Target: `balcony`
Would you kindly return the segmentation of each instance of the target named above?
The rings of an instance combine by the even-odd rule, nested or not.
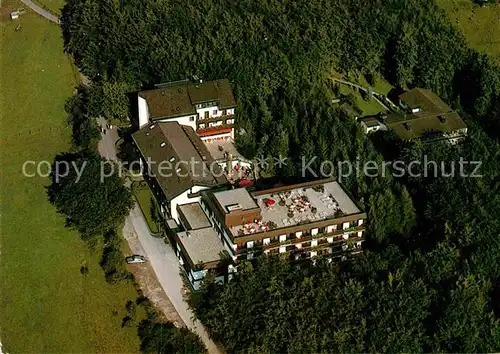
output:
[[[218,126],[206,128],[197,129],[197,134],[202,137],[205,137],[213,135],[225,134],[229,133],[233,130],[233,126],[231,125],[223,124]]]
[[[228,119],[234,119],[236,115],[232,114],[225,114],[227,115],[215,116],[211,116],[207,118],[201,116],[200,115],[198,120],[201,122],[206,122],[221,121],[225,121]]]

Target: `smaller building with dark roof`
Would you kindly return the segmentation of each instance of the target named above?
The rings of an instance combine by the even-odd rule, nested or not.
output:
[[[389,129],[394,131],[401,140],[411,140],[418,139],[428,142],[446,139],[452,144],[457,143],[465,138],[467,134],[467,127],[459,115],[454,111],[441,99],[434,93],[426,89],[419,88],[415,88],[407,92],[400,94],[396,99],[400,109],[398,112],[393,112],[387,115],[361,118],[358,120],[366,134],[367,133],[378,130],[385,130]]]
[[[464,139],[467,134],[467,127],[459,115],[454,111],[440,98],[436,94],[429,90],[421,88],[415,88],[400,95],[398,102],[402,112],[389,114],[384,123],[387,127],[395,132],[401,139],[406,140],[420,139],[424,141],[432,141],[445,139],[454,144]]]

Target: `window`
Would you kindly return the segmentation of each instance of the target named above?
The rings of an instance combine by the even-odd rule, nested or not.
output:
[[[218,110],[217,112],[217,110],[213,110],[213,115],[217,115]]]
[[[204,127],[205,129],[205,124],[201,123],[203,124],[199,124],[199,128],[203,129]]]
[[[207,120],[209,117],[209,112],[207,111],[205,111],[204,115]]]
[[[190,116],[189,118],[189,122],[190,120],[191,122],[195,120],[195,117],[194,116]]]
[[[227,115],[227,110],[223,110],[222,113],[223,115]]]
[[[234,124],[234,119],[228,119],[227,121],[226,119],[226,124],[230,125]]]

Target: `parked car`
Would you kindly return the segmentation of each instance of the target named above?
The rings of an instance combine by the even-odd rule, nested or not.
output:
[[[126,257],[126,262],[129,264],[139,263],[143,263],[146,262],[146,258],[144,256],[140,255],[131,255],[133,256]]]

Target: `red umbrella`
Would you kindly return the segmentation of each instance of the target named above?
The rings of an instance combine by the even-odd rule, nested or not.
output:
[[[275,201],[272,199],[270,199],[265,202],[266,206],[270,206],[275,204]]]
[[[239,180],[239,186],[242,187],[247,187],[253,185],[253,181],[246,179],[243,178]]]

